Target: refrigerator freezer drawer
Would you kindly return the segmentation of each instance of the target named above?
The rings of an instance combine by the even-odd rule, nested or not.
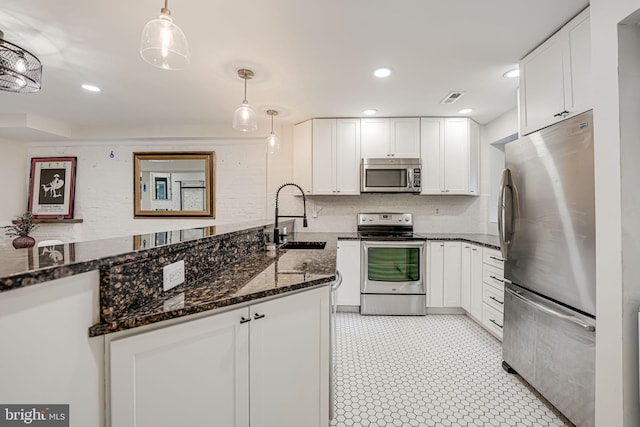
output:
[[[503,359],[520,375],[570,420],[575,424],[582,427],[594,426],[595,402],[595,320],[561,306],[514,285],[508,283],[505,289],[503,343]]]

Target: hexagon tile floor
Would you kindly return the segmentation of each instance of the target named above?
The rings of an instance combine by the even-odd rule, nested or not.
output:
[[[335,417],[329,425],[334,427],[457,426],[559,426],[572,425],[562,421],[519,380],[502,369],[501,344],[466,315],[388,316],[363,316],[356,313],[338,313],[336,318],[337,334],[337,353],[335,391]]]

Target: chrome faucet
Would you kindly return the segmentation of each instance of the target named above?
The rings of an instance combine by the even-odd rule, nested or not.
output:
[[[298,185],[294,183],[285,183],[279,187],[276,194],[275,209],[275,220],[274,229],[273,240],[275,244],[280,244],[278,224],[279,218],[303,218],[303,228],[308,226],[306,214],[306,198],[303,189]],[[279,215],[278,201],[279,197],[279,193],[285,186],[293,186],[299,189],[302,195],[303,199],[303,215]]]

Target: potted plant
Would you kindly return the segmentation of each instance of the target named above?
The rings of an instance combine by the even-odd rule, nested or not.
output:
[[[4,226],[5,234],[10,237],[16,237],[12,242],[12,244],[16,249],[21,248],[27,248],[35,245],[35,239],[28,234],[36,229],[37,225],[34,223],[32,213],[26,210],[22,215],[16,217],[15,221],[13,221],[13,225]]]

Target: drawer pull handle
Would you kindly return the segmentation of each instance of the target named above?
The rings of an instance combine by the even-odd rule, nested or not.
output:
[[[492,259],[500,262],[504,262],[504,260],[500,258],[492,256],[490,256],[488,257]]]
[[[245,318],[243,315],[240,320],[240,324],[243,324],[251,321],[251,318]]]
[[[497,326],[502,329],[503,327],[503,325],[501,325],[492,319],[489,319],[489,321],[493,323]]]
[[[499,300],[496,298],[492,296],[489,297],[489,298],[497,302],[502,305],[503,303],[504,305],[504,302]]]
[[[254,319],[256,320],[264,318],[267,315],[255,313],[254,315]]]
[[[488,276],[493,279],[502,284],[504,282],[501,279],[492,275]]]

